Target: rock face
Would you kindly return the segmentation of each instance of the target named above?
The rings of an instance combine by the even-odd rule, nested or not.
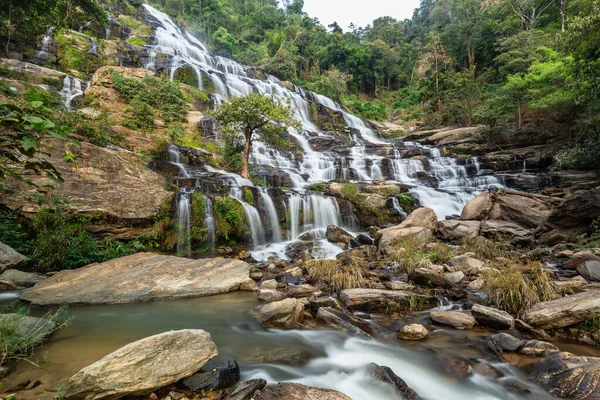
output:
[[[70,200],[65,206],[66,213],[82,216],[91,216],[106,215],[102,220],[94,223],[94,233],[107,233],[121,239],[132,239],[143,233],[151,232],[155,214],[174,194],[165,189],[165,178],[141,164],[140,159],[132,152],[95,146],[83,141],[80,147],[71,146],[70,149],[77,159],[76,163],[63,161],[63,153],[69,143],[59,140],[52,140],[46,151],[50,154],[50,160],[64,178],[64,184],[56,187],[56,192]],[[37,203],[30,200],[28,195],[32,189],[21,184],[19,188],[23,194],[0,196],[3,203],[8,207],[14,210],[18,209],[27,214],[36,212],[40,207]],[[47,177],[33,176],[33,181],[40,186],[53,183]]]
[[[528,323],[534,327],[544,329],[557,329],[579,323],[600,312],[600,290],[596,289],[557,299],[547,302],[540,303],[536,305],[528,312],[524,315],[523,319]]]
[[[514,318],[509,314],[501,310],[476,304],[470,309],[473,316],[479,325],[497,329],[514,329]]]
[[[437,324],[445,326],[449,326],[458,329],[471,329],[475,325],[476,321],[474,317],[469,314],[453,311],[432,310],[430,313],[430,317],[433,322]]]
[[[251,266],[241,260],[221,259],[213,259],[195,260],[151,253],[140,253],[98,264],[92,264],[76,270],[62,271],[51,277],[24,291],[21,298],[36,305],[77,304],[107,304],[166,299],[197,297],[219,294],[237,290],[242,282],[249,276]]]
[[[217,355],[217,348],[211,338],[210,334],[202,330],[183,330],[168,332],[146,338],[127,345],[110,354],[93,364],[84,368],[69,379],[66,399],[79,399],[91,400],[109,398],[119,398],[128,395],[142,395],[147,394],[153,390],[176,382],[191,375],[200,369],[211,359]]]
[[[250,313],[262,326],[267,328],[270,327],[286,329],[293,329],[298,323],[302,322],[304,315],[303,313],[304,307],[301,300],[289,298],[284,300],[266,304],[253,308]]]
[[[551,197],[509,190],[499,189],[493,189],[488,192],[480,194],[463,209],[461,216],[461,220],[498,220],[512,222],[526,228],[537,228],[549,216],[553,209],[561,200]]]
[[[577,192],[566,199],[551,212],[543,223],[541,230],[545,232],[550,231],[555,229],[561,231],[573,231],[579,233],[589,231],[593,221],[600,217],[600,189],[593,189],[595,190],[581,191]]]
[[[582,400],[596,400],[600,398],[600,390],[598,377],[600,374],[600,358],[590,357],[581,357],[565,352],[553,354],[543,359],[535,364],[529,378],[547,389],[554,396],[564,398]]]
[[[279,383],[281,384],[267,386],[256,398],[256,400],[352,400],[351,398],[337,391],[315,388],[296,383]]]
[[[24,264],[28,259],[4,243],[0,242],[0,272],[10,268],[15,268],[22,264]]]
[[[413,297],[422,297],[427,303],[436,302],[435,298],[430,298],[422,295],[404,291],[399,291],[376,289],[347,289],[339,293],[339,298],[350,311],[360,310],[365,311],[378,311],[385,310],[391,300],[397,302],[402,306],[409,307],[409,300]]]

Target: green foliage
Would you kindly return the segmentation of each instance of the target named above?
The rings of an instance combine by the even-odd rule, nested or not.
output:
[[[346,106],[349,110],[362,118],[367,119],[378,121],[384,120],[387,118],[386,107],[384,103],[375,104],[374,102],[361,100],[355,95],[343,95],[343,105]]]
[[[594,333],[600,333],[600,316],[596,316],[598,317],[593,317],[588,319],[584,321],[579,325],[579,329],[582,330]]]
[[[244,233],[245,216],[242,204],[235,200],[229,197],[216,197],[213,202],[213,206],[217,228],[217,236],[225,241],[229,241],[238,238],[242,238]]]
[[[45,338],[57,330],[66,326],[68,320],[65,321],[66,308],[61,308],[53,312],[46,313],[38,322],[31,326],[25,321],[30,311],[25,308],[21,308],[16,313],[6,314],[0,314],[0,366],[9,361],[26,358],[30,355],[34,348],[41,344]],[[51,320],[55,325],[49,326],[45,320]]]
[[[191,203],[192,217],[192,221],[191,219],[192,226],[202,226],[205,215],[205,210],[206,206],[203,192],[195,191],[192,195]]]
[[[329,185],[326,183],[317,183],[309,185],[307,189],[313,191],[321,193],[323,193],[328,189]]]
[[[27,221],[8,209],[4,209],[0,208],[0,242],[4,243],[11,247],[21,254],[28,255],[32,253],[33,249],[33,244],[28,231]]]
[[[255,203],[254,195],[251,189],[247,187],[244,187],[243,190],[243,198],[245,202],[251,204],[255,204],[254,201]]]
[[[127,40],[127,43],[138,46],[142,46],[146,45],[146,41],[143,39],[136,37],[134,37]]]

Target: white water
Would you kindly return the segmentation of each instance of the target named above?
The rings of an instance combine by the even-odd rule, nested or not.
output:
[[[216,227],[215,220],[212,203],[208,196],[204,196],[205,207],[204,214],[204,219],[203,223],[207,230],[207,242],[210,250],[214,250],[216,242]]]
[[[60,92],[62,98],[67,109],[71,111],[74,110],[73,101],[75,98],[83,96],[84,92],[88,88],[90,83],[87,81],[83,81],[77,78],[67,75],[63,80],[63,86]]]
[[[177,255],[191,257],[191,197],[192,193],[185,190],[186,189],[181,189],[178,195],[176,209],[177,237]]]

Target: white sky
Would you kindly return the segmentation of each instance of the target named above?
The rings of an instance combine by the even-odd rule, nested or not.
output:
[[[304,10],[309,16],[318,18],[322,25],[326,27],[336,21],[345,32],[351,22],[362,28],[369,24],[376,18],[386,16],[390,16],[398,20],[402,20],[411,17],[415,8],[419,6],[420,0],[304,0]]]

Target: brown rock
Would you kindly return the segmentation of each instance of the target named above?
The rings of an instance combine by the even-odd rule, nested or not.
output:
[[[276,385],[269,385],[258,395],[257,400],[352,400],[351,398],[339,392],[331,390],[314,388],[296,383],[280,383]]]

